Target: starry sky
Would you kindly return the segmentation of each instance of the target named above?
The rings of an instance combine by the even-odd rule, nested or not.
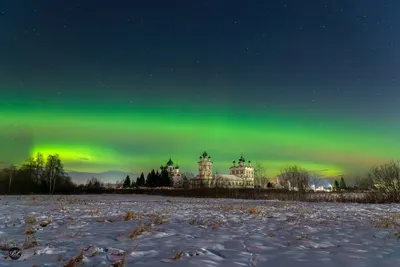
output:
[[[111,179],[121,180],[124,172],[135,175],[166,163],[170,156],[186,172],[196,172],[198,157],[206,149],[214,161],[214,172],[227,173],[232,161],[238,159],[242,153],[245,159],[264,164],[270,177],[276,176],[283,165],[297,164],[322,176],[333,177],[343,174],[350,177],[376,164],[400,158],[400,112],[399,104],[400,60],[400,4],[399,0],[276,1],[154,0],[140,1],[116,0],[56,1],[42,0],[30,1],[15,0],[0,2],[0,162],[18,164],[37,152],[60,154],[67,170],[81,173],[122,172]]]

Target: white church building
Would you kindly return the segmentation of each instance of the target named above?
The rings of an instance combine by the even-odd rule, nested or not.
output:
[[[166,169],[169,175],[169,176],[173,183],[173,187],[182,187],[183,185],[183,178],[181,173],[180,172],[179,166],[174,164],[171,158],[170,158],[166,165],[167,166],[162,166],[160,167],[161,171],[164,167]]]
[[[212,166],[213,162],[207,152],[205,152],[199,157],[198,166],[198,174],[193,182],[193,187],[208,187],[245,188],[254,188],[254,168],[251,163],[251,161],[246,162],[242,155],[239,159],[238,164],[234,161],[232,162],[232,166],[229,168],[230,172],[229,174],[212,174]]]

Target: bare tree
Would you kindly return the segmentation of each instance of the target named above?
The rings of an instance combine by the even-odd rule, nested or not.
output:
[[[42,181],[40,182],[45,182],[43,181],[44,177],[43,175],[44,173],[44,166],[45,162],[43,154],[39,153],[37,153],[34,158],[33,160],[34,170],[34,180],[37,182]]]
[[[193,173],[189,172],[186,172],[182,174],[182,184],[184,188],[189,188],[192,184],[192,187],[194,182],[195,176]]]
[[[95,177],[90,178],[92,179],[87,180],[86,185],[84,185],[88,188],[93,190],[93,189],[97,190],[102,188],[103,186],[104,188],[104,183],[101,182],[101,180]]]
[[[304,192],[308,186],[309,176],[309,174],[307,170],[300,167],[296,165],[289,165],[289,166],[282,168],[279,177],[282,186],[283,186],[287,189],[291,190],[296,189],[300,192]]]
[[[42,154],[38,153],[33,157],[28,158],[26,162],[22,165],[22,169],[24,169],[29,175],[32,181],[38,184],[41,183],[47,184],[47,178],[43,176],[44,170],[44,158]]]
[[[45,168],[45,172],[47,177],[47,181],[49,189],[49,194],[53,194],[54,193],[57,179],[58,178],[63,175],[64,175],[64,171],[63,166],[58,154],[53,154],[55,155],[49,155],[46,162]]]
[[[228,183],[224,177],[222,177],[224,176],[218,173],[216,173],[213,175],[213,179],[212,183],[214,186],[214,187],[218,188],[222,188],[227,187]]]
[[[371,174],[369,174],[363,177],[357,176],[355,179],[355,184],[354,184],[357,189],[364,190],[370,190],[374,188],[374,182]]]
[[[400,197],[399,195],[400,191],[400,161],[391,161],[391,162],[377,166],[373,167],[369,175],[372,179],[377,190],[388,200],[395,201],[399,201]]]
[[[15,166],[12,164],[10,165],[9,178],[9,188],[8,190],[10,194],[11,191],[11,186],[13,178],[13,175],[15,170]]]
[[[254,167],[254,181],[255,187],[265,187],[268,183],[266,170],[265,166],[260,163],[256,163]]]

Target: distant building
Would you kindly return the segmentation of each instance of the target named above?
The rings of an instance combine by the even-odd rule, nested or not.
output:
[[[193,182],[193,186],[196,187],[212,187],[213,177],[212,171],[212,167],[213,161],[212,163],[211,158],[205,150],[202,155],[199,157],[198,166],[199,164],[198,170],[198,174],[195,178]]]
[[[332,186],[330,182],[326,179],[313,176],[314,175],[309,175],[308,178],[308,184],[306,190],[319,191],[323,191],[327,192],[332,191]],[[290,181],[286,181],[286,185],[284,179],[282,179],[282,174],[281,174],[277,176],[276,181],[276,187],[279,188],[285,188],[285,187],[289,190],[297,191],[298,189],[296,186],[292,185]]]
[[[243,156],[239,159],[238,166],[234,160],[233,164],[230,168],[230,174],[212,174],[212,162],[210,157],[206,151],[200,157],[198,162],[199,166],[199,172],[193,182],[193,187],[225,187],[229,188],[240,187],[240,188],[247,187],[254,188],[254,169],[249,160],[247,166],[245,160]]]
[[[332,191],[332,185],[330,181],[326,179],[322,178],[310,177],[309,183],[308,185],[310,190],[317,191],[323,191],[328,192]]]
[[[254,188],[254,168],[249,160],[247,166],[245,160],[242,155],[238,160],[238,165],[236,165],[236,161],[232,161],[232,165],[230,168],[230,174],[228,175],[220,174],[216,174],[216,183],[222,187],[228,187],[230,188],[235,187],[239,187]]]
[[[160,167],[161,170],[166,169],[168,173],[169,177],[173,182],[173,187],[182,187],[183,185],[183,178],[178,165],[174,165],[174,164],[171,158],[170,158],[166,165]]]
[[[107,189],[121,189],[123,188],[123,184],[119,182],[115,182],[117,183],[108,183],[104,184],[104,187]]]
[[[234,160],[231,168],[230,166],[230,175],[234,175],[241,178],[246,178],[255,180],[254,179],[254,168],[251,163],[251,161],[248,161],[248,165],[246,165],[245,160],[242,155],[239,160],[238,164],[237,166],[235,161]]]

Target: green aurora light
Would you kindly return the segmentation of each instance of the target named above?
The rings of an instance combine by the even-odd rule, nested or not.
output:
[[[392,132],[369,121],[350,118],[336,118],[323,115],[295,114],[289,111],[280,112],[271,108],[267,109],[257,108],[240,109],[211,103],[206,108],[200,105],[187,105],[179,106],[155,105],[146,108],[137,101],[131,105],[116,103],[104,105],[100,102],[96,104],[80,102],[61,102],[19,100],[0,106],[0,134],[14,125],[26,130],[31,139],[27,155],[20,155],[13,160],[23,161],[24,157],[40,152],[44,154],[58,153],[64,162],[66,169],[85,172],[101,172],[111,170],[119,170],[137,174],[158,167],[170,157],[180,165],[182,171],[196,172],[198,156],[206,149],[214,160],[214,171],[225,173],[233,161],[243,153],[246,159],[264,164],[270,177],[274,177],[285,164],[298,164],[312,171],[324,170],[323,175],[330,176],[352,173],[378,163],[397,158],[400,145]],[[6,150],[1,150],[0,161],[8,156]]]

